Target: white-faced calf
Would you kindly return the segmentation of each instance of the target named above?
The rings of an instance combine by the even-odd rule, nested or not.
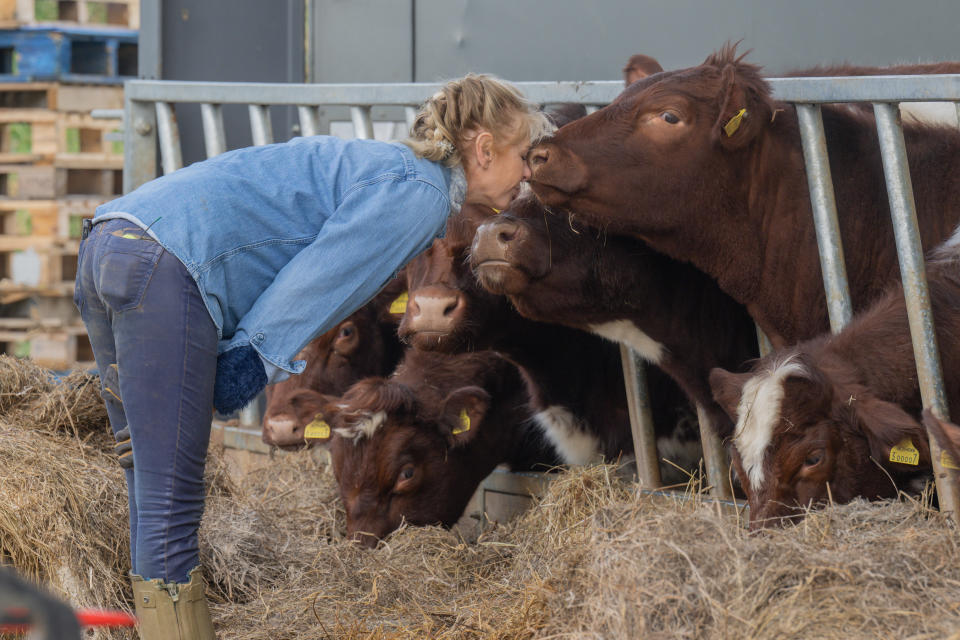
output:
[[[839,334],[823,336],[775,352],[760,360],[749,374],[734,374],[716,368],[710,375],[714,396],[736,422],[732,456],[750,501],[752,527],[778,523],[783,518],[798,518],[805,507],[830,501],[845,502],[859,496],[870,499],[892,497],[911,488],[911,480],[928,477],[931,467],[927,435],[920,421],[922,407],[902,287],[896,286]],[[943,246],[927,264],[931,298],[950,409],[955,416],[960,407],[960,268],[955,247]],[[944,432],[954,434],[954,444],[960,444],[953,425],[938,423]]]

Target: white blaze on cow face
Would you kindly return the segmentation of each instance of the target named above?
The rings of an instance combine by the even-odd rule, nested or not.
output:
[[[355,442],[364,437],[372,437],[376,431],[386,420],[386,411],[380,411],[370,414],[362,414],[351,420],[349,428],[339,428],[334,430],[345,439],[351,439]]]
[[[533,416],[534,421],[538,424],[550,442],[558,452],[565,463],[570,464],[583,465],[600,462],[602,458],[599,441],[596,437],[587,431],[576,417],[568,410],[560,406],[550,406],[546,410],[539,412]]]
[[[805,376],[809,375],[805,366],[791,356],[781,362],[775,362],[772,369],[752,377],[744,384],[737,412],[738,418],[734,435],[734,442],[740,456],[751,487],[755,491],[761,488],[764,480],[763,465],[765,453],[772,440],[774,427],[779,423],[784,391],[784,381],[791,376]]]
[[[593,333],[614,342],[627,345],[647,361],[653,364],[658,364],[662,362],[665,351],[664,345],[652,339],[629,320],[618,320],[600,324],[589,325],[589,330]]]

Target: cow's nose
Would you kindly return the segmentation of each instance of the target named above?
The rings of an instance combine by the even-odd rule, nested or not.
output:
[[[496,241],[504,248],[510,245],[517,237],[519,229],[519,225],[513,221],[503,221],[496,224],[493,231],[496,233]]]
[[[530,151],[528,157],[528,162],[531,168],[535,170],[538,167],[546,163],[549,158],[549,151],[546,147],[538,146]]]
[[[304,439],[300,423],[294,416],[282,413],[265,418],[262,433],[262,439],[265,444],[280,446],[289,446],[303,443]]]
[[[445,288],[436,288],[430,287],[421,292],[411,292],[406,321],[406,329],[411,332],[448,332],[453,330],[459,319],[463,314],[466,303],[464,297],[458,292]]]

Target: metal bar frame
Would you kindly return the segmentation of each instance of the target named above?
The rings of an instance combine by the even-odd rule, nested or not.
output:
[[[796,105],[832,329],[837,333],[852,316],[820,108],[820,104],[867,101],[874,104],[896,236],[924,405],[945,420],[948,416],[925,278],[922,249],[916,231],[915,210],[896,103],[922,101],[955,101],[960,121],[960,74],[920,76],[814,77],[768,79],[775,99]],[[267,131],[270,119],[263,115],[270,104],[298,106],[302,133],[308,135],[317,130],[316,110],[321,106],[350,106],[357,137],[373,137],[370,107],[388,105],[404,106],[407,125],[412,124],[416,106],[443,86],[435,83],[359,84],[216,83],[133,80],[125,83],[125,193],[156,176],[157,131],[164,170],[179,166],[179,137],[170,105],[177,102],[204,103],[204,140],[216,139],[216,118],[208,118],[209,105],[248,104],[256,145],[273,138]],[[642,365],[628,348],[621,349],[640,479],[651,487],[659,483],[653,427],[643,410],[646,395]],[[531,100],[540,103],[575,102],[585,104],[590,112],[614,99],[623,90],[620,81],[591,82],[527,82],[515,84]],[[934,467],[942,511],[960,514],[960,492],[957,488],[957,473],[941,468],[939,456],[934,455]],[[724,485],[725,478],[717,478],[716,461],[707,462],[708,479],[715,488]],[[758,328],[761,353],[770,350],[769,342]],[[931,453],[940,451],[931,438]],[[208,155],[219,146],[208,145]]]

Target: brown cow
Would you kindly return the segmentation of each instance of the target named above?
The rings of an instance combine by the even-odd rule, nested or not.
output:
[[[406,266],[410,304],[398,330],[401,338],[417,349],[449,352],[491,349],[501,352],[521,367],[527,382],[536,420],[568,464],[582,464],[615,459],[634,451],[618,346],[597,336],[563,326],[529,320],[518,314],[505,297],[492,294],[480,287],[469,268],[469,250],[479,220],[489,219],[485,211],[469,220],[461,219],[457,225],[448,225],[448,234]],[[700,457],[699,440],[691,409],[676,385],[657,369],[649,371],[652,404],[660,454],[685,468],[696,468]],[[673,466],[661,466],[665,482],[683,481]]]
[[[529,319],[567,325],[627,344],[672,377],[693,401],[704,407],[720,437],[731,435],[733,424],[711,395],[708,376],[714,366],[739,370],[744,362],[757,356],[756,328],[743,307],[721,291],[714,281],[698,270],[648,249],[644,243],[636,238],[600,235],[597,230],[577,224],[563,215],[549,215],[535,198],[529,197],[514,202],[510,208],[478,229],[471,251],[471,266],[483,287],[492,292],[506,295],[520,314]]]
[[[327,425],[322,436],[328,436],[334,471],[346,513],[348,533],[369,547],[405,522],[414,525],[454,525],[480,482],[499,464],[506,463],[514,470],[546,470],[561,463],[556,452],[531,422],[524,383],[517,368],[501,355],[488,351],[455,355],[409,350],[399,368],[388,378],[369,378],[354,385],[343,397],[326,403],[320,412]]]
[[[860,495],[870,499],[896,496],[898,489],[910,488],[911,478],[929,475],[931,460],[925,431],[919,420],[922,407],[903,291],[899,283],[837,335],[822,336],[773,353],[760,360],[749,374],[733,374],[716,368],[710,378],[715,397],[736,421],[732,456],[751,506],[751,527],[776,522],[785,517],[796,517],[805,506],[831,500],[842,503]],[[934,318],[943,366],[947,397],[952,414],[960,409],[960,245],[953,240],[936,251],[927,266]],[[944,444],[960,443],[953,425],[936,423],[948,437]]]
[[[694,68],[660,73],[632,84],[609,106],[566,126],[531,152],[532,188],[545,205],[568,208],[595,226],[642,237],[653,249],[691,263],[716,279],[723,290],[744,305],[777,347],[814,336],[828,328],[826,306],[796,114],[793,106],[774,101],[758,67],[745,63],[730,45]],[[862,110],[826,105],[822,109],[854,309],[863,310],[897,276],[897,264],[876,131],[872,115]],[[947,238],[960,216],[960,133],[953,128],[911,125],[905,131],[922,239],[928,248]]]
[[[639,54],[635,54],[629,58],[623,69],[624,81],[625,87],[633,83],[650,75],[662,72],[663,69],[657,60],[649,56]]]
[[[363,377],[389,374],[400,360],[402,347],[396,334],[396,328],[405,308],[405,280],[402,276],[392,279],[373,300],[326,333],[315,339],[297,357],[306,360],[306,368],[302,373],[267,388],[267,404],[263,418],[262,440],[267,444],[287,448],[297,448],[304,445],[303,428],[313,419],[310,410],[301,407],[304,398],[310,396],[301,392],[306,389],[329,395],[341,395],[355,382]]]

